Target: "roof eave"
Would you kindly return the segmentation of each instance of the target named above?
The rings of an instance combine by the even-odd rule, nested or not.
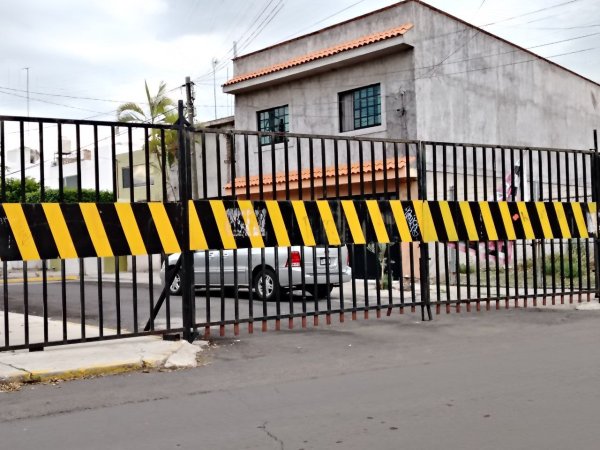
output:
[[[411,45],[407,44],[403,35],[384,40],[349,50],[344,51],[327,57],[300,64],[299,65],[223,86],[223,93],[235,94],[242,93],[262,88],[265,86],[278,84],[333,70],[338,68],[355,64],[363,61],[370,60],[388,54],[411,49]]]

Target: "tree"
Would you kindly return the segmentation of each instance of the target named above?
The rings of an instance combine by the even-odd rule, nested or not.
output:
[[[147,102],[143,107],[133,102],[128,102],[120,105],[117,111],[117,118],[118,122],[133,123],[164,124],[172,125],[176,123],[178,119],[177,109],[174,101],[167,96],[167,86],[162,80],[159,85],[158,92],[153,97],[150,93],[147,82],[145,80],[145,90]],[[155,155],[155,162],[160,170],[161,174],[166,170],[166,176],[167,184],[170,189],[173,196],[175,196],[175,191],[170,179],[169,173],[169,169],[176,160],[178,140],[176,130],[164,130],[164,134],[158,129],[151,129],[149,136],[149,150],[151,154]],[[166,154],[167,168],[163,167],[162,163],[163,145]]]

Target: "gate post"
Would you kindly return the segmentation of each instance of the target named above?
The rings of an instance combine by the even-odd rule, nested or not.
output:
[[[598,145],[598,137],[597,130],[593,130],[594,148],[594,155],[592,159],[591,177],[592,181],[592,201],[596,203],[596,221],[597,225],[596,230],[596,234],[594,240],[594,247],[595,289],[595,297],[596,299],[600,298],[600,263],[599,259],[600,255],[600,223],[598,223],[598,218],[599,214],[598,209],[598,203],[600,200],[600,155]]]
[[[189,140],[187,136],[186,121],[184,115],[184,110],[183,101],[179,99],[178,106],[178,146],[179,152],[178,164],[179,186],[179,194],[181,205],[182,216],[181,220],[182,232],[182,306],[183,338],[189,342],[193,341],[197,335],[194,328],[195,320],[195,299],[193,257],[193,253],[190,249],[189,220],[189,202],[192,198],[191,193],[191,170],[188,158],[189,150]]]
[[[422,232],[421,234],[421,241],[419,247],[420,251],[419,262],[419,267],[421,290],[421,310],[422,320],[425,321],[425,311],[427,311],[428,320],[432,320],[432,315],[430,302],[429,271],[429,244],[424,242]],[[418,196],[419,200],[427,200],[427,190],[426,161],[425,146],[421,140],[416,150],[416,160],[418,180]]]

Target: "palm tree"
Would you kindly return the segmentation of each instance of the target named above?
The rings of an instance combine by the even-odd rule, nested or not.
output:
[[[158,92],[153,97],[150,93],[147,82],[145,80],[145,88],[147,103],[143,103],[143,107],[136,103],[132,102],[121,104],[117,110],[117,118],[118,122],[133,123],[166,124],[173,125],[178,119],[177,108],[174,101],[167,96],[166,83],[162,80],[159,85]],[[165,130],[163,134],[157,129],[151,129],[149,137],[149,149],[150,153],[156,156],[156,160],[161,172],[167,170],[166,180],[172,194],[175,195],[174,189],[171,183],[168,173],[168,169],[173,164],[176,159],[177,149],[177,134],[175,130]],[[162,167],[162,158],[163,146],[166,153],[167,168]],[[162,138],[164,135],[164,143]]]

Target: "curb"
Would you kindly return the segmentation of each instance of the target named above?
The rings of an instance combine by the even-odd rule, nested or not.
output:
[[[0,355],[0,393],[4,390],[13,390],[14,384],[40,383],[56,381],[67,381],[102,376],[107,376],[149,369],[156,370],[164,369],[171,370],[196,367],[205,364],[207,359],[199,355],[208,345],[208,341],[197,341],[191,344],[186,341],[173,342],[149,338],[132,338],[117,342],[89,344],[75,344],[63,347],[54,347],[46,351],[33,354],[23,351]],[[81,352],[99,354],[95,363],[93,356],[88,358],[88,362],[81,362]],[[112,354],[120,357],[111,361]],[[131,357],[123,357],[123,353],[129,354]],[[97,360],[108,360],[103,363]]]

